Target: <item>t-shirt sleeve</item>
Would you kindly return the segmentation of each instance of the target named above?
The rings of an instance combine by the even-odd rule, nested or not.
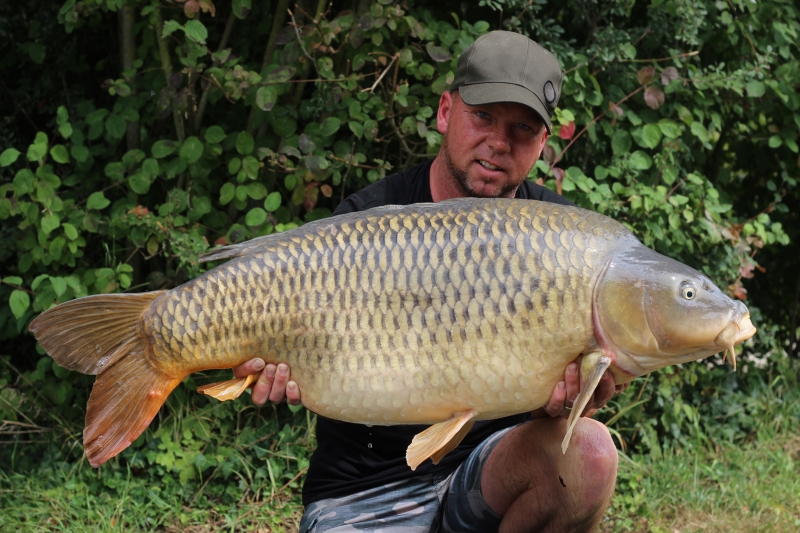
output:
[[[575,206],[575,204],[569,200],[546,187],[537,184],[526,179],[521,185],[518,191],[517,197],[525,199],[541,201],[563,205]]]
[[[355,195],[350,195],[338,205],[332,214],[334,216],[346,214],[356,212],[362,210],[358,197]]]

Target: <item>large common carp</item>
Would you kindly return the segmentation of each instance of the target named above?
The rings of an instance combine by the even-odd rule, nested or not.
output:
[[[544,406],[568,364],[582,354],[583,388],[576,402],[563,446],[604,371],[609,367],[619,385],[664,366],[699,359],[726,349],[734,358],[734,346],[756,333],[744,304],[732,301],[699,272],[644,247],[621,223],[587,210],[534,201],[461,199],[432,204],[384,207],[328,219],[211,252],[205,259],[233,259],[170,291],[89,296],[58,305],[35,319],[29,328],[58,365],[97,376],[89,401],[83,439],[90,464],[98,466],[124,449],[147,427],[173,388],[192,372],[234,367],[256,356],[289,364],[306,408],[326,417],[364,424],[433,424],[408,447],[407,460],[412,469],[430,456],[435,462],[456,446],[476,420],[503,417]],[[239,395],[252,380],[244,378],[206,387],[203,391],[225,400]]]

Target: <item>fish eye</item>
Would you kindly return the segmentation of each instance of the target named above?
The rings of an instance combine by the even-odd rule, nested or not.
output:
[[[697,292],[696,288],[692,285],[687,283],[683,283],[680,288],[680,293],[683,298],[687,300],[691,300],[695,298]]]

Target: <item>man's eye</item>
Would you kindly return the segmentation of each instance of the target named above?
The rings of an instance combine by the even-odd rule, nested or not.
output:
[[[534,130],[529,126],[526,124],[520,123],[519,125],[518,123],[518,128],[526,132],[530,132]]]
[[[482,119],[486,119],[489,118],[489,114],[487,112],[483,111],[476,111],[476,116],[477,116]]]

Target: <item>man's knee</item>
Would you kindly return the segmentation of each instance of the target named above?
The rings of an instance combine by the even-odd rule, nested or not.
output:
[[[605,507],[612,494],[615,485],[618,462],[617,451],[608,429],[602,423],[586,418],[581,418],[578,423],[573,434],[567,453],[562,464],[567,470],[567,477],[576,484],[577,492],[572,495],[582,500],[581,504],[589,508]]]

